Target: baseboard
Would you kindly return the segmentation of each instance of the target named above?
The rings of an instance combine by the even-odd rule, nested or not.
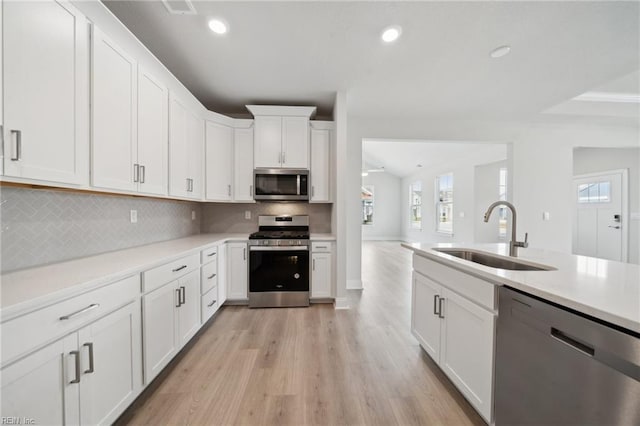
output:
[[[360,280],[347,280],[346,287],[347,290],[358,290],[363,289],[362,281]]]
[[[347,297],[343,297],[341,298],[337,298],[335,299],[334,308],[337,310],[350,309],[350,307],[348,303],[348,299]]]

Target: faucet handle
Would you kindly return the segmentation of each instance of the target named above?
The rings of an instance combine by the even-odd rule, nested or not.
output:
[[[528,233],[529,232],[525,233],[525,237],[522,248],[527,248],[528,246]]]

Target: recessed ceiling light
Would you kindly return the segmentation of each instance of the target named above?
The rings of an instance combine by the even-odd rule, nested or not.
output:
[[[384,42],[389,43],[390,43],[398,39],[401,34],[402,30],[400,26],[392,26],[384,29],[382,34],[381,37]]]
[[[504,56],[510,53],[511,50],[511,46],[507,45],[503,45],[503,46],[498,47],[491,51],[490,56],[493,58],[499,58]]]
[[[226,23],[219,19],[211,19],[208,23],[209,28],[215,33],[220,35],[225,34],[228,30]]]

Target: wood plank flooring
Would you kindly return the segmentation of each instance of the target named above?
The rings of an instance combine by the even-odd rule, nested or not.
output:
[[[364,242],[363,247],[363,291],[349,291],[350,310],[335,310],[332,305],[317,304],[307,308],[277,309],[251,309],[235,306],[223,307],[220,312],[120,418],[117,424],[298,425],[486,425],[410,335],[411,253],[396,242]]]

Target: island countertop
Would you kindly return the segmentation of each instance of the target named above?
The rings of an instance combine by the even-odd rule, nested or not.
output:
[[[435,248],[465,248],[483,251],[508,257],[508,244],[402,243],[402,246],[413,251],[418,255],[484,279],[496,285],[505,285],[632,331],[640,334],[640,265],[631,264],[534,248],[519,249],[518,259],[553,267],[557,270],[545,271],[516,271],[493,268],[465,260],[433,250]]]

